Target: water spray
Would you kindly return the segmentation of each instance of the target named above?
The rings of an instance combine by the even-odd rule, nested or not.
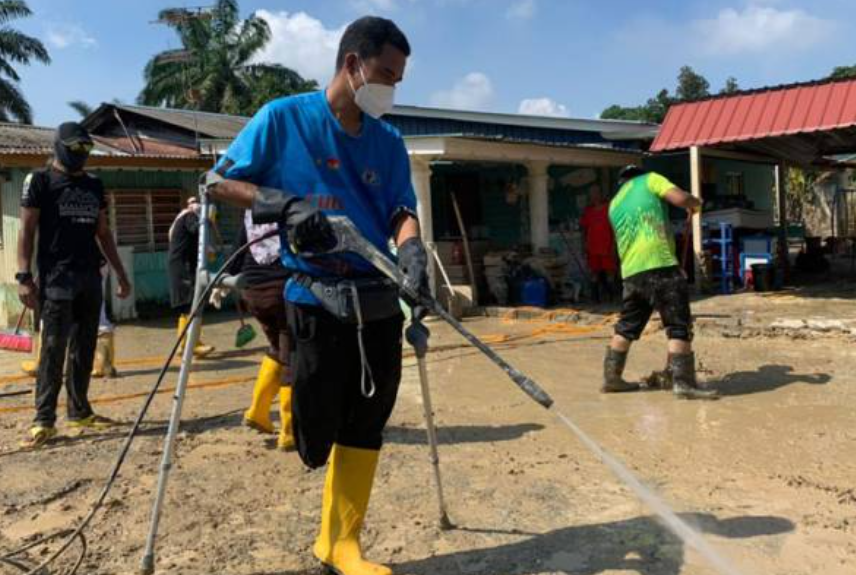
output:
[[[404,276],[395,263],[362,236],[360,232],[348,218],[341,216],[328,217],[337,239],[337,245],[327,253],[348,252],[358,254],[397,284],[402,291],[413,300],[438,315],[462,336],[505,372],[508,377],[528,396],[551,413],[579,439],[581,443],[609,468],[613,474],[656,514],[673,534],[704,557],[720,575],[743,575],[740,571],[712,547],[702,535],[683,520],[650,488],[646,486],[622,463],[574,423],[572,419],[558,409],[549,394],[536,382],[515,368],[469,331],[440,305],[438,301],[429,295],[418,293],[406,282]],[[445,512],[444,503],[441,498],[441,513]]]

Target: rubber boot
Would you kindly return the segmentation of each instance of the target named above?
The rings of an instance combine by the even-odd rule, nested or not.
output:
[[[277,442],[277,448],[283,451],[292,451],[295,447],[295,441],[292,426],[292,410],[291,405],[292,401],[292,390],[291,386],[282,386],[279,391],[280,405],[280,430]]]
[[[202,358],[215,351],[215,347],[206,345],[202,342],[201,335],[201,328],[200,331],[200,336],[194,349],[193,357]],[[179,318],[177,333],[180,335],[188,323],[188,316],[182,313]],[[183,352],[186,336],[179,349],[179,353]]]
[[[706,389],[699,387],[696,376],[694,353],[689,353],[685,354],[671,354],[670,359],[669,370],[671,373],[673,384],[673,392],[678,398],[685,399],[714,400],[719,399],[719,395],[717,391],[712,389]]]
[[[249,409],[245,412],[243,420],[244,425],[260,432],[270,434],[274,433],[274,428],[270,418],[270,407],[281,387],[283,367],[279,362],[266,355],[262,361],[253,392],[252,404]]]
[[[27,375],[33,377],[37,376],[40,357],[40,349],[41,333],[36,333],[33,339],[33,358],[25,361],[21,362],[21,370]]]
[[[92,377],[103,377],[114,378],[118,376],[114,361],[115,354],[114,341],[114,332],[103,332],[98,335],[92,373]]]
[[[359,538],[367,509],[380,451],[347,447],[336,444],[333,448],[328,465],[323,498],[321,529],[313,549],[315,556],[329,569],[338,575],[392,575],[392,571],[386,567],[363,560]]]
[[[638,391],[640,388],[639,384],[629,383],[623,380],[623,374],[627,359],[628,353],[617,351],[608,346],[604,362],[604,382],[601,389],[602,393],[618,393]]]

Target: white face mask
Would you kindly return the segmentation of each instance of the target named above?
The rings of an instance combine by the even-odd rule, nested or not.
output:
[[[355,91],[349,76],[348,81],[354,96],[355,103],[363,112],[376,119],[391,111],[394,105],[394,101],[395,87],[386,85],[374,83],[368,83],[362,68],[361,63],[359,70],[364,83]]]

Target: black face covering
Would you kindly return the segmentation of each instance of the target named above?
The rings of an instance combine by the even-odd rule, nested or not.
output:
[[[78,172],[82,170],[90,154],[70,151],[66,145],[58,141],[54,143],[54,149],[57,161],[67,170],[72,173]]]

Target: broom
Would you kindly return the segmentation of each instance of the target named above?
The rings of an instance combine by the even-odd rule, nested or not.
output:
[[[0,333],[0,349],[25,353],[31,353],[33,345],[33,339],[31,335],[20,333],[26,311],[25,307],[19,317],[13,333]]]

